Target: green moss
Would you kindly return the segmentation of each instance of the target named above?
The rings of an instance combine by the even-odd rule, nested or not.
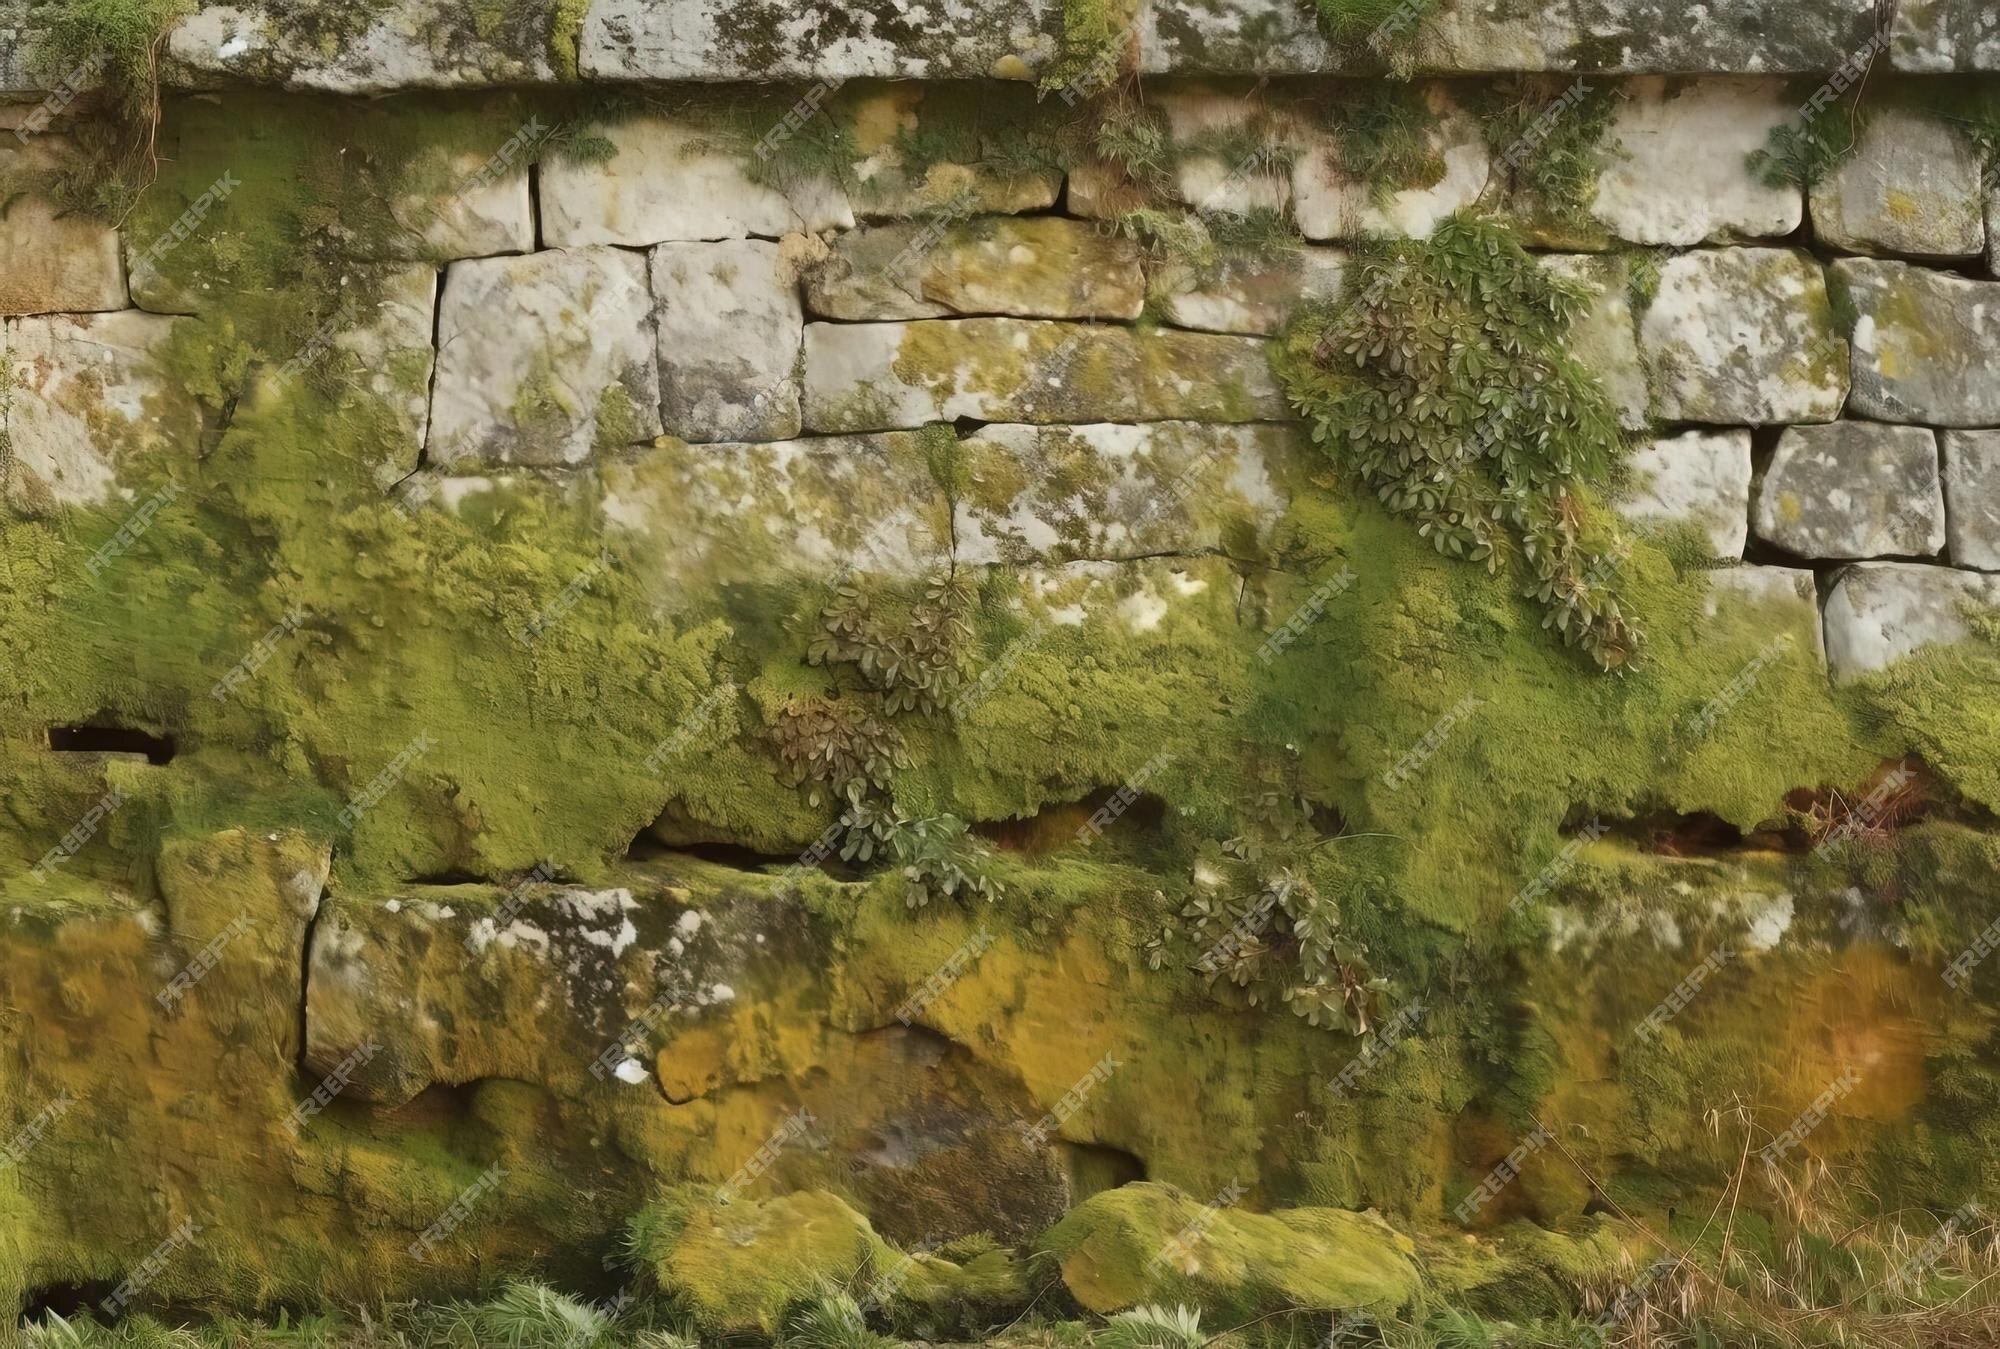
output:
[[[1322,31],[1339,47],[1352,53],[1369,55],[1382,61],[1393,75],[1406,79],[1415,71],[1424,26],[1438,7],[1439,0],[1315,0]]]
[[[1472,105],[1488,147],[1507,168],[1520,198],[1515,205],[1546,226],[1580,232],[1593,228],[1591,210],[1604,160],[1603,142],[1621,96],[1614,90],[1560,77],[1521,77],[1482,86]]]

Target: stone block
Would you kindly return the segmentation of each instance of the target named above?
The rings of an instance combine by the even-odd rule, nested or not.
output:
[[[1443,162],[1444,172],[1436,183],[1386,192],[1346,174],[1340,149],[1329,133],[1309,136],[1293,167],[1291,185],[1296,221],[1308,239],[1350,240],[1377,235],[1426,238],[1445,217],[1476,202],[1485,193],[1493,171],[1491,155],[1477,123],[1434,85],[1426,93],[1437,119],[1426,133],[1430,149]]]
[[[545,465],[579,464],[597,447],[621,446],[660,435],[658,361],[644,257],[604,247],[457,262],[447,270],[439,314],[439,353],[430,427],[429,459],[442,465],[466,461]]]
[[[1983,160],[1966,134],[1946,122],[1893,106],[1871,115],[1856,150],[1811,190],[1810,204],[1814,235],[1832,247],[1849,252],[1944,258],[1980,256],[1986,245]]]
[[[1823,271],[1811,256],[1798,250],[1747,248],[1697,251],[1672,258],[1663,264],[1658,294],[1640,322],[1640,349],[1648,367],[1654,415],[1664,420],[1745,425],[1832,421],[1840,415],[1848,390],[1848,343],[1836,332]]]
[[[1824,612],[1826,650],[1831,674],[1838,683],[1880,670],[1925,645],[1959,641],[1969,635],[1967,612],[2000,604],[2000,577],[1938,566],[1898,562],[1858,564],[1843,571],[1827,596]]]
[[[445,0],[398,0],[358,22],[359,32],[332,37],[289,12],[275,12],[256,5],[210,5],[197,10],[172,27],[166,47],[170,81],[184,87],[212,87],[218,84],[244,82],[344,95],[370,95],[409,90],[553,83],[560,77],[551,55],[550,32],[557,15],[553,3],[525,3],[485,12]]]
[[[1833,276],[1844,288],[1856,317],[1853,335],[1853,412],[1886,421],[1957,427],[1980,427],[2000,423],[2000,367],[1991,358],[2000,340],[2000,283],[1965,279],[1898,262],[1846,259],[1833,263]]]
[[[1981,431],[1945,431],[1941,437],[1947,529],[1951,560],[1958,566],[2000,571],[2000,431]]]
[[[1271,426],[1220,426],[1172,421],[1133,425],[1036,426],[1013,424],[989,425],[962,441],[964,484],[955,496],[955,558],[962,563],[1029,565],[1219,551],[1248,555],[1257,552],[1286,506],[1272,467],[1299,448],[1295,429]]]
[[[1039,104],[1032,87],[1007,85],[930,86],[902,82],[873,88],[843,101],[855,147],[862,157],[854,166],[850,191],[855,213],[867,217],[1021,213],[1048,210],[1061,197],[1063,181],[1050,105]],[[906,157],[905,137],[922,133],[929,126],[954,139],[950,152],[919,165]],[[1046,151],[1047,163],[1035,163],[1032,150]]]
[[[1042,0],[940,0],[929,8],[857,5],[829,0],[591,0],[579,40],[579,63],[586,78],[619,81],[844,80],[860,78],[941,79],[1027,78],[1056,52],[1057,7]]]
[[[601,132],[618,151],[608,160],[589,162],[553,160],[542,167],[540,196],[544,239],[553,247],[600,244],[647,246],[660,242],[716,240],[758,236],[775,238],[791,232],[851,227],[855,222],[844,192],[834,183],[814,179],[785,192],[751,180],[747,157],[756,153],[755,145],[742,146],[740,155],[720,145],[717,132],[660,116],[643,114],[608,125]]]
[[[1814,573],[1808,569],[1752,565],[1743,565],[1708,572],[1709,593],[1704,603],[1705,614],[1712,619],[1728,614],[1773,634],[1791,633],[1825,665],[1825,648]]]
[[[1648,77],[1626,82],[1603,143],[1604,162],[1591,211],[1594,218],[1617,237],[1640,244],[1684,246],[1782,236],[1794,232],[1802,220],[1803,196],[1795,186],[1769,186],[1747,164],[1748,155],[1764,147],[1772,130],[1797,115],[1796,101],[1784,81],[1771,79],[1709,78],[1690,81]]]
[[[1919,73],[2000,70],[2000,12],[1984,0],[1900,0],[1891,32],[1890,52],[1895,69]]]
[[[1637,325],[1631,302],[1631,266],[1629,258],[1614,254],[1555,254],[1542,257],[1544,267],[1583,286],[1592,299],[1572,324],[1568,337],[1569,351],[1598,378],[1616,408],[1620,424],[1630,430],[1643,429],[1649,421],[1649,395],[1645,365],[1638,346]]]
[[[1138,245],[1129,238],[1065,218],[990,216],[956,224],[912,220],[845,233],[834,241],[832,256],[807,276],[807,306],[817,316],[854,321],[988,314],[1069,319],[1136,319],[1144,308],[1145,282]]]
[[[1333,299],[1341,293],[1348,254],[1338,248],[1310,246],[1289,250],[1276,257],[1231,255],[1209,270],[1171,262],[1160,265],[1150,284],[1168,322],[1180,327],[1222,333],[1275,336],[1300,301]]]
[[[5,486],[8,498],[22,509],[39,512],[61,504],[90,505],[118,494],[120,469],[137,457],[166,453],[192,461],[200,450],[201,413],[196,399],[168,378],[157,362],[157,351],[182,320],[130,310],[115,313],[17,318],[5,323],[6,363],[15,385],[5,418],[11,453]]]
[[[1655,440],[1632,455],[1628,461],[1632,487],[1619,503],[1622,512],[1633,519],[1692,525],[1705,535],[1715,557],[1740,559],[1747,539],[1751,472],[1751,437],[1747,431],[1693,432]]]
[[[78,215],[62,213],[55,202],[30,193],[10,201],[0,219],[0,315],[111,311],[129,307],[118,231],[109,224]],[[4,136],[8,144],[0,147],[0,184],[18,176],[82,171],[71,159],[66,141],[41,135],[20,146],[13,135]]]
[[[812,432],[843,432],[904,428],[955,418],[1042,423],[1185,419],[1230,422],[1282,419],[1289,412],[1268,365],[1263,342],[1255,338],[1002,318],[972,318],[860,324],[808,324],[805,351],[805,425]]]
[[[1788,428],[1783,434],[1759,490],[1756,513],[1757,536],[1799,556],[1811,559],[1853,559],[1890,556],[1925,557],[1937,555],[1945,543],[1945,513],[1935,434],[1928,429],[1847,420],[1826,425]]]
[[[800,427],[798,366],[804,322],[795,276],[777,244],[761,240],[737,240],[706,243],[667,243],[648,254],[658,342],[662,424],[666,433],[692,441],[779,440],[796,436]]]

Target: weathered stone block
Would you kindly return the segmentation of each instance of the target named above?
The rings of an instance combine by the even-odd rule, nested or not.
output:
[[[167,378],[156,362],[156,352],[180,320],[128,310],[116,313],[18,318],[5,322],[6,361],[15,385],[5,418],[12,452],[5,485],[9,499],[26,510],[42,511],[58,504],[91,504],[114,495],[121,465],[138,456],[165,452],[191,459],[199,452],[202,421],[196,399]]]
[[[1962,640],[1969,632],[1965,616],[1969,607],[2000,605],[2000,577],[1936,566],[1906,563],[1871,563],[1852,566],[1842,573],[1828,595],[1824,611],[1827,658],[1835,681],[1844,681],[1879,670],[1924,645]]]
[[[915,221],[863,229],[842,235],[833,243],[833,256],[807,276],[807,306],[818,316],[846,320],[929,318],[957,314],[997,314],[1029,317],[1135,319],[1144,308],[1145,284],[1139,248],[1133,240],[1060,217],[1015,218],[996,215],[954,225]]]
[[[1628,458],[1632,488],[1619,504],[1624,514],[1635,519],[1693,525],[1707,536],[1713,553],[1720,558],[1741,558],[1746,541],[1752,468],[1750,434],[1746,431],[1711,433],[1696,431],[1651,442]]]
[[[446,275],[439,317],[439,356],[429,441],[430,460],[440,463],[477,460],[538,465],[575,464],[587,458],[594,447],[630,444],[660,434],[657,356],[644,257],[619,250],[592,248],[453,263]]]
[[[1348,240],[1376,234],[1426,238],[1444,218],[1481,198],[1492,174],[1492,158],[1477,123],[1458,108],[1435,85],[1426,92],[1437,119],[1426,133],[1430,148],[1441,160],[1445,171],[1435,183],[1385,193],[1348,175],[1342,166],[1340,150],[1328,135],[1312,136],[1292,167],[1292,194],[1296,220],[1306,238]]]
[[[1759,490],[1756,518],[1758,536],[1799,556],[1814,559],[1849,559],[1888,556],[1933,556],[1944,546],[1945,514],[1935,435],[1928,429],[1845,421],[1819,426],[1795,427],[1784,431]]]
[[[956,79],[1025,78],[1055,53],[1054,12],[1040,0],[940,0],[931,8],[864,6],[815,0],[591,0],[579,41],[579,61],[585,77],[610,80],[687,81],[888,78]]]
[[[692,446],[671,441],[604,470],[603,512],[609,526],[631,533],[677,590],[697,595],[706,586],[803,574],[822,578],[848,572],[915,577],[950,564],[952,537],[949,501],[933,476],[919,433],[893,432],[881,435],[827,437],[765,443]]]
[[[831,432],[890,429],[959,418],[1040,423],[1185,419],[1227,422],[1281,419],[1289,414],[1266,361],[1263,341],[1251,338],[998,318],[972,318],[872,324],[809,324],[805,332],[805,423],[809,430]]]
[[[1680,0],[1574,0],[1573,10],[1580,38],[1570,54],[1579,67],[1609,72],[1726,73],[1754,71],[1778,74],[1814,74],[1834,70],[1871,40],[1876,0],[1718,0],[1696,6]]]
[[[55,203],[33,194],[13,199],[0,216],[0,315],[121,310],[129,304],[118,232],[113,226],[81,216],[61,214]],[[69,160],[66,143],[46,137],[35,137],[25,147],[11,144],[16,137],[9,135],[9,145],[0,148],[0,184],[22,174],[82,171]]]
[[[378,399],[394,410],[399,424],[399,436],[370,446],[383,454],[377,476],[388,477],[393,468],[397,477],[417,468],[427,435],[431,384],[436,356],[432,343],[439,275],[435,268],[422,264],[360,268],[350,281],[331,341],[332,345],[351,354],[365,378],[366,396]]]
[[[544,239],[552,246],[611,244],[639,246],[675,240],[715,240],[851,227],[855,220],[839,186],[815,180],[785,192],[751,181],[744,158],[718,148],[716,133],[657,115],[628,118],[602,129],[618,151],[609,160],[585,163],[554,160],[542,167],[541,200]],[[743,147],[743,155],[756,154],[755,147]]]
[[[1833,263],[1835,282],[1843,287],[1856,317],[1853,338],[1853,411],[1860,415],[1888,421],[1967,427],[2000,423],[2000,371],[1990,359],[2000,335],[2000,283],[1973,281],[1897,262],[1850,259]]]
[[[450,260],[534,251],[536,245],[526,146],[510,154],[508,141],[489,154],[472,151],[431,151],[436,157],[424,176],[442,185],[432,190],[410,191],[389,205],[396,229],[382,248],[383,257],[398,260],[433,259]]]
[[[1764,146],[1772,130],[1797,115],[1796,104],[1782,80],[1711,78],[1685,82],[1651,77],[1626,82],[1604,142],[1605,161],[1592,209],[1595,218],[1619,238],[1642,244],[1683,246],[1788,235],[1800,225],[1803,211],[1802,195],[1796,187],[1765,184],[1746,164],[1747,156]]]
[[[1870,117],[1857,149],[1811,191],[1811,212],[1815,235],[1836,248],[1852,252],[1898,254],[1928,257],[1967,257],[1981,254],[1986,245],[1983,160],[1964,132],[1940,120],[1893,106]]]
[[[172,82],[186,87],[206,87],[221,82],[243,81],[347,95],[376,94],[412,89],[551,83],[559,77],[551,57],[550,32],[555,5],[528,3],[483,13],[445,0],[400,0],[372,15],[358,33],[328,40],[315,26],[299,23],[295,14],[275,14],[255,5],[213,5],[197,10],[172,28],[166,47]]]
[[[1173,262],[1162,265],[1151,281],[1153,294],[1161,301],[1167,321],[1180,327],[1224,333],[1275,335],[1300,301],[1336,298],[1342,289],[1347,257],[1346,251],[1328,247],[1302,247],[1274,257],[1231,255],[1209,272]]]
[[[759,239],[706,243],[671,243],[658,246],[648,254],[658,340],[662,425],[667,433],[690,441],[777,440],[796,436],[800,426],[798,368],[804,321],[796,281],[777,244]]]
[[[1583,285],[1593,298],[1572,324],[1567,340],[1571,352],[1599,379],[1617,411],[1621,426],[1635,430],[1648,425],[1649,396],[1645,366],[1639,350],[1636,321],[1631,304],[1631,266],[1628,258],[1614,254],[1545,255],[1542,264],[1558,275]]]
[[[1947,527],[1951,558],[1955,565],[2000,571],[2000,431],[1945,431],[1941,437]]]
[[[1987,71],[2000,69],[2000,12],[1982,0],[1902,0],[1896,11],[1890,49],[1893,64],[1898,70],[1926,73],[1961,71]]]
[[[1831,421],[1839,416],[1848,390],[1848,343],[1836,333],[1823,272],[1809,255],[1796,250],[1748,248],[1698,251],[1670,259],[1662,267],[1658,294],[1640,324],[1640,346],[1650,373],[1654,414],[1663,419],[1728,425]]]
[[[1730,612],[1756,622],[1760,630],[1792,634],[1824,664],[1825,648],[1814,573],[1809,569],[1746,565],[1715,570],[1708,573],[1709,593],[1704,603],[1705,614],[1712,619]]]
[[[973,125],[995,128],[957,154],[923,165],[921,174],[906,159],[903,137],[932,125],[963,135],[970,111],[960,95],[938,86],[904,83],[869,90],[846,104],[854,145],[863,158],[854,165],[851,192],[855,212],[866,217],[906,217],[940,213],[1017,213],[1047,210],[1061,197],[1064,173],[1055,159],[1053,141],[1047,142],[1050,162],[1044,166],[995,165],[984,158],[999,138],[1016,137],[1011,149],[1017,159],[1022,137],[1050,134],[1045,126],[1035,130],[1040,115],[1034,89],[1009,85],[972,85],[982,118]]]
[[[1160,422],[1143,425],[1032,426],[1013,424],[987,426],[962,442],[964,485],[956,496],[954,522],[955,556],[960,563],[1026,565],[1212,551],[1255,553],[1286,505],[1270,466],[1296,448],[1297,433],[1289,428]]]

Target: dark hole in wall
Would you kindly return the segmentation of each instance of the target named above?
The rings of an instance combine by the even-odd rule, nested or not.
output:
[[[174,757],[176,746],[172,738],[154,735],[138,728],[109,725],[76,725],[50,728],[48,734],[49,747],[56,752],[131,754],[143,755],[150,764],[163,765]]]
[[[1114,801],[1121,789],[1106,787],[1078,801],[1047,805],[1030,816],[975,822],[970,832],[991,842],[1004,851],[1032,856],[1044,854],[1077,843],[1098,809],[1111,805],[1116,819],[1099,826],[1105,834],[1128,832],[1135,836],[1152,833],[1161,827],[1167,804],[1158,796],[1142,793],[1120,809]]]
[[[723,842],[702,842],[671,846],[661,842],[648,831],[643,831],[634,840],[627,854],[628,860],[641,861],[651,858],[674,856],[685,856],[741,871],[761,872],[767,869],[793,866],[799,863],[799,855],[762,853],[748,846]]]
[[[25,1326],[41,1323],[52,1313],[72,1322],[87,1321],[98,1317],[99,1303],[113,1295],[117,1286],[113,1281],[52,1284],[28,1290],[24,1299],[20,1325]]]

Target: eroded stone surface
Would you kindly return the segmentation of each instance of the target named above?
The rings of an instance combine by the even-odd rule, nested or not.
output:
[[[1276,334],[1300,301],[1332,299],[1341,293],[1348,255],[1343,250],[1325,247],[1301,247],[1275,258],[1227,256],[1212,271],[1169,262],[1159,267],[1151,282],[1154,295],[1161,301],[1167,321],[1181,327],[1217,332],[1267,336]]]
[[[1349,176],[1342,167],[1340,148],[1326,135],[1313,137],[1294,165],[1291,183],[1295,215],[1301,231],[1310,239],[1348,240],[1380,234],[1426,238],[1444,218],[1476,201],[1485,190],[1492,173],[1491,155],[1477,124],[1434,86],[1427,92],[1438,120],[1426,132],[1431,150],[1441,158],[1445,171],[1436,183],[1384,193]]]
[[[1929,429],[1845,421],[1819,426],[1792,427],[1783,433],[1759,490],[1756,515],[1758,536],[1804,558],[1827,559],[1936,555],[1945,542],[1945,515],[1935,435]]]
[[[1906,71],[1930,73],[1957,71],[1982,71],[2000,69],[2000,12],[1982,0],[1903,0],[1897,8],[1890,51],[1895,68]]]
[[[1796,250],[1743,248],[1698,251],[1670,259],[1662,266],[1659,291],[1640,324],[1640,347],[1650,372],[1654,415],[1667,420],[1728,424],[1762,424],[1829,421],[1839,416],[1848,390],[1848,343],[1836,333],[1823,272],[1811,256]]]
[[[1711,433],[1696,431],[1656,440],[1633,453],[1627,460],[1633,487],[1620,502],[1620,509],[1631,518],[1691,525],[1705,534],[1716,557],[1740,559],[1746,542],[1752,468],[1750,434],[1746,431]]]
[[[412,190],[390,204],[396,230],[384,241],[383,256],[402,260],[422,258],[455,259],[530,252],[536,245],[526,154],[506,155],[502,146],[492,154],[432,150],[423,177],[437,185],[427,190]]]
[[[1635,243],[1681,246],[1788,235],[1798,227],[1804,210],[1800,191],[1792,186],[1774,187],[1762,181],[1746,163],[1747,156],[1765,146],[1772,130],[1796,115],[1796,103],[1781,80],[1712,78],[1693,81],[1642,78],[1621,84],[1618,104],[1604,141],[1604,160],[1592,213],[1612,234]]]
[[[1940,436],[1951,560],[1958,566],[2000,571],[2000,431],[1946,431]]]
[[[1161,422],[1144,425],[987,426],[963,442],[964,485],[956,496],[954,518],[955,557],[963,563],[1024,565],[1219,550],[1257,551],[1285,505],[1269,466],[1296,448],[1290,428],[1210,426],[1187,422]]]
[[[992,119],[974,144],[918,168],[906,161],[903,137],[932,126],[948,133],[964,133],[968,109],[962,98],[941,88],[903,82],[867,90],[848,103],[855,149],[863,156],[853,167],[852,199],[856,213],[868,217],[900,217],[932,214],[1015,213],[1046,210],[1061,196],[1064,173],[1054,159],[1054,144],[1043,145],[1051,161],[1041,165],[990,162],[988,158],[1014,126],[1032,121],[1038,108],[1034,89],[1009,85],[972,86],[979,110]]]
[[[446,274],[438,324],[439,354],[429,442],[431,460],[441,463],[475,460],[527,464],[581,463],[597,445],[624,445],[660,434],[657,359],[644,256],[616,249],[577,249],[454,263]]]
[[[383,457],[377,468],[377,477],[399,476],[417,468],[428,430],[430,394],[435,355],[432,341],[439,273],[427,264],[381,266],[349,279],[351,288],[335,322],[348,321],[330,336],[332,345],[350,354],[370,394],[394,410],[399,422],[397,436],[378,445]]]
[[[893,323],[807,325],[805,357],[805,424],[810,431],[834,432],[888,429],[966,417],[992,421],[1055,422],[1140,421],[1179,419],[1229,422],[1280,419],[1288,415],[1259,339],[999,318],[972,318]]]
[[[22,195],[6,202],[0,218],[0,315],[117,310],[128,304],[119,235],[110,225],[81,216],[61,214],[55,204],[40,196]],[[71,161],[65,142],[38,136],[22,147],[11,134],[0,145],[0,185],[16,175],[83,171]]]
[[[1140,315],[1146,295],[1139,248],[1133,240],[1060,217],[1014,218],[996,215],[954,225],[914,221],[852,231],[834,240],[832,257],[808,274],[806,303],[815,315],[844,320],[932,318],[953,314],[998,314],[1028,317],[1132,320]]]
[[[924,443],[914,431],[880,435],[819,437],[770,443],[692,446],[667,442],[631,461],[605,467],[602,509],[608,524],[642,541],[663,579],[680,591],[700,594],[699,583],[760,580],[800,570],[821,578],[847,572],[919,577],[948,564],[951,546],[950,505],[931,472]]]
[[[692,441],[775,440],[796,436],[800,427],[798,366],[804,321],[795,280],[777,245],[760,239],[707,243],[667,243],[652,249],[648,257],[658,339],[662,425],[667,433]]]
[[[815,179],[786,192],[751,181],[742,155],[755,154],[755,147],[743,146],[740,154],[719,144],[716,133],[664,117],[645,114],[616,122],[601,129],[618,151],[608,160],[584,163],[554,159],[542,167],[541,200],[544,238],[553,246],[612,244],[643,246],[666,241],[730,239],[750,236],[777,237],[794,231],[852,227],[854,219],[844,193],[835,185]]]
[[[11,454],[5,485],[9,499],[26,510],[41,511],[59,504],[88,504],[105,500],[119,490],[117,480],[121,467],[135,457],[165,453],[192,459],[200,447],[201,415],[195,398],[163,375],[155,354],[181,320],[128,310],[114,313],[17,318],[5,323],[6,363],[16,385],[5,411]]]
[[[340,94],[376,94],[399,90],[555,82],[559,75],[551,56],[551,24],[556,18],[554,5],[520,4],[474,16],[472,9],[444,0],[400,0],[366,18],[350,15],[355,31],[329,36],[299,23],[295,15],[270,13],[256,5],[210,5],[191,14],[171,30],[166,47],[174,81],[188,88],[243,81]]]
[[[1570,352],[1598,378],[1616,408],[1621,426],[1636,430],[1648,424],[1649,396],[1645,366],[1638,347],[1637,326],[1631,303],[1631,265],[1629,259],[1617,255],[1571,254],[1545,256],[1542,264],[1559,275],[1583,285],[1593,298],[1572,324],[1568,338]]]
[[[1853,411],[1882,420],[1975,428],[2000,422],[2000,369],[1991,358],[2000,336],[2000,283],[1972,281],[1900,263],[1853,259],[1834,262],[1834,275],[1845,288],[1857,316],[1853,336]]]
[[[2000,576],[1913,563],[1864,563],[1844,570],[1828,595],[1825,607],[1825,637],[1829,666],[1836,680],[1842,681],[1886,668],[1890,663],[1928,644],[1957,642],[1968,635],[1967,609],[2000,604]]]
[[[1055,52],[1054,16],[1040,0],[932,0],[908,6],[867,6],[823,0],[592,0],[581,33],[578,60],[586,77],[621,80],[852,79],[866,77],[930,78],[1026,78]]]
[[[1746,565],[1719,569],[1708,573],[1709,593],[1704,602],[1705,615],[1713,619],[1727,612],[1745,615],[1747,621],[1756,621],[1762,630],[1792,634],[1803,649],[1810,649],[1823,664],[1825,651],[1814,572],[1803,568]]]
[[[1845,251],[1935,257],[1967,257],[1980,254],[1985,246],[1983,161],[1968,137],[1946,122],[1893,106],[1869,117],[1858,148],[1811,190],[1813,233],[1834,247]]]

